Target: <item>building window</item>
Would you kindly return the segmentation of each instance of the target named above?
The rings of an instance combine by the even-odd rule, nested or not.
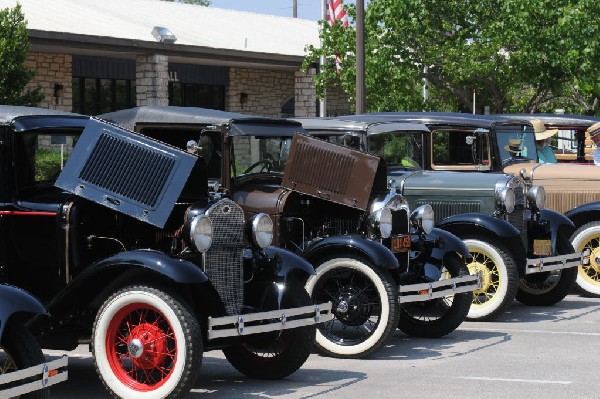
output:
[[[73,77],[73,112],[80,113],[86,115],[95,115],[127,108],[135,107],[136,103],[135,96],[135,80],[117,79],[97,78]]]
[[[169,105],[178,106],[185,106],[206,108],[210,109],[225,110],[225,86],[219,85],[213,85],[173,82],[169,82]]]

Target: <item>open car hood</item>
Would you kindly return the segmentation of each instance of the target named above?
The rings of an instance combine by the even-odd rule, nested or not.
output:
[[[163,228],[197,161],[197,157],[168,145],[97,119],[91,117],[55,185],[74,194],[145,222]],[[206,181],[199,181],[195,184],[206,185]]]
[[[387,169],[382,159],[378,157],[306,135],[296,134],[293,138],[283,177],[282,186],[289,189],[319,198],[364,210],[368,209],[370,196],[375,191],[382,191],[386,189],[387,183]]]

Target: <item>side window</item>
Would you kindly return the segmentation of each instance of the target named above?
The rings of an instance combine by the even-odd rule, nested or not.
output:
[[[432,163],[437,166],[452,165],[468,166],[489,165],[489,156],[488,135],[482,132],[462,131],[437,130],[432,133],[433,144],[432,153]]]
[[[36,185],[42,183],[53,183],[61,172],[65,165],[79,136],[70,134],[45,134],[28,133],[17,136],[15,145],[15,151],[17,171],[17,180],[19,188],[24,188]]]

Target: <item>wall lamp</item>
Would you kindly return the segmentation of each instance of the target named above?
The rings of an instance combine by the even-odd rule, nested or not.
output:
[[[64,87],[63,85],[59,83],[55,83],[54,86],[54,95],[56,104],[60,103],[59,102],[59,98],[63,97],[64,91]]]
[[[167,28],[158,26],[155,26],[151,32],[155,39],[159,42],[163,44],[174,44],[177,39],[175,35]]]
[[[248,97],[248,93],[242,92],[240,94],[240,100],[241,108],[243,109],[245,104],[247,103]]]

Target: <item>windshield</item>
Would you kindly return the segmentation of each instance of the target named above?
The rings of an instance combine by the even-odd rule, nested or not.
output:
[[[382,157],[385,161],[389,169],[399,168],[410,169],[421,169],[423,157],[423,134],[420,132],[413,132],[404,131],[400,132],[393,132],[382,134],[368,135],[368,153]]]
[[[236,177],[249,176],[263,174],[268,174],[283,175],[284,169],[289,153],[292,137],[254,136],[232,136],[233,152],[235,159],[235,168],[232,173]]]
[[[513,126],[498,126],[496,129],[496,140],[500,155],[501,160],[503,165],[518,162],[537,162],[538,158],[535,143],[535,137],[531,126]]]

